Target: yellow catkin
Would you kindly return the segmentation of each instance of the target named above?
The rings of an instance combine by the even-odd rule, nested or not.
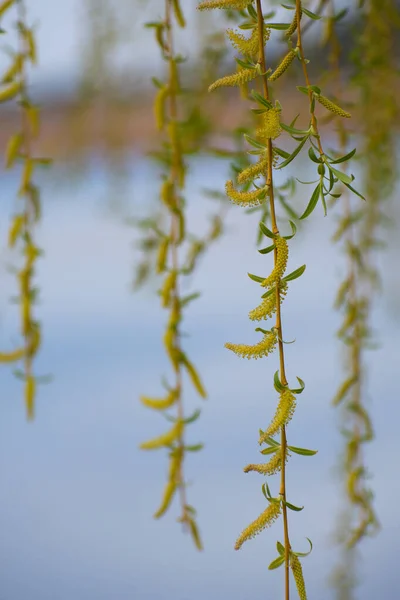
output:
[[[14,79],[20,72],[22,67],[24,58],[22,54],[17,54],[15,57],[14,61],[10,66],[6,72],[5,72],[1,81],[3,83],[11,83]]]
[[[238,33],[231,29],[228,29],[226,32],[227,36],[231,42],[232,45],[236,48],[244,55],[253,56],[258,53],[259,49],[258,29],[254,28],[250,37],[248,39],[243,35]],[[265,45],[270,36],[270,31],[268,28],[264,28],[264,43]]]
[[[277,434],[281,427],[287,425],[294,413],[296,406],[296,399],[294,394],[288,389],[286,389],[281,393],[276,412],[269,426],[260,437],[259,442],[261,445],[265,441],[267,437],[272,437]]]
[[[174,184],[169,180],[165,180],[161,187],[160,196],[162,201],[167,208],[172,209],[174,208],[176,204],[174,190],[175,192]]]
[[[279,236],[275,238],[275,244],[277,253],[275,266],[271,274],[260,284],[266,288],[270,288],[274,285],[278,284],[283,276],[286,270],[288,259],[288,244],[286,240]]]
[[[240,185],[253,180],[259,177],[267,172],[268,165],[268,161],[266,157],[261,157],[261,159],[257,162],[248,166],[240,172],[237,178],[237,181]]]
[[[175,389],[171,390],[165,398],[152,398],[145,396],[141,396],[140,399],[143,405],[149,408],[157,410],[165,410],[172,407],[176,402],[179,397],[179,392]]]
[[[162,86],[158,91],[155,97],[154,104],[154,112],[156,124],[158,131],[162,130],[165,124],[165,102],[169,94],[169,86]]]
[[[294,34],[297,29],[298,25],[297,16],[297,12],[296,10],[291,24],[289,28],[285,31],[285,35],[286,37],[290,37]],[[303,12],[301,10],[300,15],[300,20],[301,20]],[[301,7],[301,2],[300,4],[300,9]]]
[[[281,450],[278,450],[267,463],[255,464],[250,464],[245,467],[244,470],[245,473],[252,472],[256,472],[263,475],[272,475],[277,473],[281,470],[282,466],[282,454]]]
[[[186,26],[184,15],[183,15],[179,0],[172,0],[173,7],[176,19],[180,27],[183,28]]]
[[[26,352],[25,348],[23,348],[7,353],[0,352],[0,363],[6,363],[13,362],[19,360],[24,357]]]
[[[14,246],[18,237],[22,231],[27,217],[23,214],[19,214],[14,217],[9,231],[9,235],[8,244],[10,248]]]
[[[165,270],[166,266],[166,262],[170,241],[170,239],[166,237],[160,243],[157,257],[156,270],[157,273],[161,273]]]
[[[168,432],[141,444],[140,448],[144,450],[153,450],[168,446],[180,438],[183,428],[183,423],[179,420]]]
[[[307,597],[305,585],[302,569],[301,563],[299,559],[295,554],[291,554],[290,559],[290,565],[293,575],[297,589],[300,600],[307,600]]]
[[[279,503],[271,502],[266,510],[253,522],[243,531],[237,540],[235,546],[235,550],[240,549],[244,542],[254,537],[272,524],[278,517],[281,511],[281,504]]]
[[[34,403],[36,391],[36,383],[35,379],[32,375],[28,375],[25,382],[25,400],[27,415],[28,420],[33,420],[34,416]]]
[[[16,0],[5,0],[0,6],[0,17],[2,17],[5,12],[14,4]]]
[[[157,519],[164,515],[171,503],[174,495],[176,491],[177,487],[176,483],[173,481],[168,481],[164,489],[164,492],[160,507],[159,508],[154,515],[154,518]]]
[[[200,378],[195,368],[184,354],[181,358],[181,362],[185,367],[187,371],[192,383],[194,387],[198,393],[202,398],[206,398],[207,394]]]
[[[351,118],[351,114],[341,108],[324,96],[320,95],[316,95],[316,97],[317,101],[327,109],[333,113],[339,116],[347,118]]]
[[[274,81],[280,77],[289,67],[293,61],[296,55],[296,54],[295,50],[291,49],[286,55],[276,69],[270,76],[269,79],[270,81]]]
[[[176,271],[173,270],[169,272],[164,281],[164,283],[160,293],[161,293],[162,305],[165,308],[169,306],[171,299],[171,293],[175,287],[176,283],[177,275]]]
[[[12,167],[14,163],[23,142],[23,136],[20,132],[12,136],[9,140],[7,146],[5,154],[6,160],[6,168]]]
[[[249,82],[257,77],[260,73],[258,68],[250,69],[244,68],[237,73],[230,75],[228,75],[217,80],[209,87],[208,91],[211,92],[220,87],[227,86],[240,86],[244,84]]]
[[[221,9],[232,9],[243,10],[247,8],[248,4],[252,2],[252,0],[208,0],[201,2],[198,6],[198,10]]]
[[[165,348],[170,359],[175,369],[178,369],[179,365],[180,352],[178,348],[175,343],[175,331],[173,327],[169,326],[166,330],[165,334],[163,339],[164,341]]]
[[[269,139],[276,139],[281,134],[282,130],[280,123],[280,110],[275,108],[271,108],[266,112],[261,115],[262,123],[261,127],[257,130],[257,134],[259,138],[263,141],[267,141]]]
[[[277,336],[275,332],[269,332],[264,334],[263,338],[258,344],[252,345],[238,344],[226,343],[225,346],[228,349],[232,351],[239,356],[243,358],[251,359],[252,358],[256,359],[260,358],[269,354],[274,350],[277,343]]]
[[[7,86],[0,90],[0,102],[5,102],[12,99],[17,95],[18,95],[22,88],[22,85],[20,81],[15,81]]]
[[[274,290],[267,298],[263,299],[261,303],[254,309],[249,312],[249,319],[256,321],[264,320],[270,318],[275,313],[277,308],[276,301],[276,294]],[[287,283],[283,281],[280,287],[280,300],[281,304],[287,292]]]
[[[237,205],[247,207],[259,205],[265,201],[265,197],[261,198],[264,191],[265,193],[266,187],[261,188],[246,192],[236,190],[231,179],[226,184],[225,188],[227,196]]]

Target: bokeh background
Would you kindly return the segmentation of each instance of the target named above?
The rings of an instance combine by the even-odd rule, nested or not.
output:
[[[187,310],[185,347],[203,376],[208,392],[201,418],[190,429],[192,442],[204,441],[205,450],[188,458],[190,500],[196,507],[206,551],[199,555],[174,519],[174,506],[159,523],[152,519],[164,485],[166,462],[160,453],[140,453],[138,443],[164,430],[164,421],[139,406],[139,393],[158,394],[160,375],[169,371],[160,336],[166,319],[156,294],[157,281],[135,294],[131,290],[139,257],[136,247],[138,233],[130,222],[155,208],[161,172],[145,154],[158,143],[153,125],[151,76],[163,73],[152,31],[143,29],[143,22],[162,14],[162,1],[94,0],[88,2],[38,0],[28,3],[30,18],[38,24],[39,67],[30,75],[33,97],[42,104],[42,153],[55,157],[53,167],[40,175],[44,209],[36,240],[45,251],[36,275],[42,298],[37,310],[43,327],[43,343],[35,371],[53,375],[52,382],[39,388],[35,422],[26,422],[22,386],[7,365],[0,368],[0,600],[171,600],[279,598],[282,571],[266,571],[282,533],[278,524],[235,553],[233,546],[238,533],[264,509],[260,477],[242,474],[243,465],[258,460],[258,428],[267,426],[276,401],[270,383],[275,367],[273,361],[242,361],[223,349],[225,341],[253,341],[253,328],[246,315],[259,298],[246,273],[265,271],[265,259],[256,252],[257,215],[246,215],[237,207],[228,208],[225,234],[203,259],[187,290],[202,290],[202,297]],[[297,551],[308,551],[307,535],[313,541],[314,551],[303,563],[310,598],[327,600],[335,596],[327,581],[339,555],[333,539],[342,500],[340,483],[335,472],[341,447],[337,411],[329,404],[342,377],[344,353],[335,335],[341,319],[332,307],[346,260],[330,242],[336,223],[333,211],[325,218],[319,208],[294,238],[290,271],[306,262],[306,274],[294,283],[284,306],[284,336],[297,342],[287,347],[288,373],[307,382],[288,434],[293,445],[319,449],[315,458],[291,458],[287,472],[290,501],[306,508],[300,513],[290,513],[291,540]],[[385,230],[387,249],[376,257],[383,279],[383,291],[374,301],[373,324],[379,346],[367,355],[367,397],[377,439],[365,451],[381,527],[378,537],[364,541],[358,554],[360,586],[355,597],[372,600],[381,595],[396,599],[399,582],[397,563],[399,512],[397,368],[399,357],[398,203],[396,191],[385,207],[394,227]],[[15,208],[18,174],[1,171],[0,240],[0,343],[6,348],[15,343],[19,312],[9,299],[15,294],[15,281],[9,269],[15,259],[7,248],[8,221]],[[229,164],[203,156],[191,164],[187,193],[189,221],[196,232],[204,231],[216,204],[202,193],[203,186],[223,191]],[[214,15],[197,15],[194,1],[185,0],[189,25],[178,41],[183,52],[200,67],[205,33],[221,25]],[[0,142],[4,144],[16,122],[16,112],[6,107],[0,110]],[[218,126],[238,118],[233,94],[228,113],[216,108],[213,118]],[[314,177],[308,163],[301,155],[293,164],[293,173],[305,181]],[[308,202],[307,190],[299,187],[294,203],[300,213]],[[351,38],[352,12],[343,31],[343,44]],[[194,393],[188,388],[187,407],[200,405]],[[287,89],[281,90],[289,106],[295,102]]]

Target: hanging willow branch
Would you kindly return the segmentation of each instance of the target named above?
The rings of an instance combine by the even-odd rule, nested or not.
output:
[[[273,253],[275,263],[269,276],[248,275],[263,288],[262,302],[248,314],[251,319],[259,321],[275,316],[275,325],[270,329],[256,328],[262,335],[260,341],[252,345],[227,343],[226,347],[241,357],[257,359],[272,354],[277,347],[279,354],[279,369],[274,376],[274,386],[280,397],[275,414],[267,429],[260,431],[259,443],[268,446],[260,452],[270,457],[267,463],[247,465],[245,472],[253,471],[265,475],[273,475],[279,472],[281,478],[279,496],[272,497],[267,484],[263,484],[263,493],[269,505],[261,515],[242,532],[236,543],[235,549],[271,525],[282,515],[284,544],[277,543],[278,557],[269,565],[271,570],[285,564],[285,599],[289,600],[289,574],[291,569],[301,600],[307,599],[302,567],[299,557],[306,554],[293,552],[289,537],[288,509],[302,510],[287,501],[286,464],[291,451],[310,457],[315,451],[287,445],[287,427],[295,412],[297,397],[304,389],[304,382],[298,378],[300,387],[295,389],[290,388],[287,380],[282,326],[282,303],[288,291],[288,283],[304,274],[305,265],[286,275],[290,247],[287,242],[296,234],[296,225],[290,220],[291,234],[281,235],[277,218],[277,187],[274,180],[274,170],[282,169],[291,163],[307,144],[311,161],[317,165],[318,183],[301,218],[310,217],[320,200],[326,213],[328,198],[338,196],[336,184],[343,184],[354,193],[360,195],[351,185],[353,177],[336,168],[336,164],[347,161],[351,156],[329,156],[323,147],[316,114],[316,105],[320,105],[326,110],[343,118],[349,118],[350,114],[323,93],[320,87],[311,84],[303,44],[302,29],[306,27],[309,19],[318,19],[317,15],[302,7],[300,0],[293,5],[285,5],[286,10],[293,11],[289,24],[265,22],[261,0],[246,2],[235,0],[211,0],[200,3],[199,9],[226,9],[238,11],[241,17],[240,27],[248,36],[229,30],[227,34],[233,45],[242,55],[236,60],[239,70],[218,80],[210,86],[210,91],[223,86],[241,86],[245,83],[252,87],[251,98],[256,104],[252,110],[258,120],[254,134],[244,136],[251,148],[250,153],[258,157],[257,162],[246,167],[238,173],[236,179],[226,182],[226,193],[234,203],[242,206],[269,205],[270,230],[264,222],[260,224],[261,235],[269,238],[269,245],[259,251],[263,254]],[[306,84],[297,89],[308,96],[310,113],[308,128],[298,129],[293,122],[287,125],[282,118],[283,108],[279,101],[271,102],[271,87],[290,70],[295,69],[300,61]],[[277,65],[267,69],[265,46],[273,29],[282,31],[289,48]],[[278,189],[284,200],[281,204],[286,212],[293,211],[291,195],[294,191],[291,177]],[[292,152],[284,151],[276,142],[285,131],[297,144]],[[258,49],[253,51],[257,31]],[[280,433],[280,443],[273,438]],[[296,35],[297,43],[293,46],[292,39]]]
[[[34,284],[36,262],[42,253],[34,240],[34,228],[40,218],[41,211],[39,190],[33,181],[36,168],[50,164],[48,159],[34,157],[33,144],[39,133],[39,109],[31,100],[29,94],[27,71],[29,63],[35,65],[37,61],[37,52],[33,29],[28,26],[24,0],[13,0],[0,4],[0,17],[10,9],[15,8],[17,13],[17,27],[19,46],[12,59],[11,63],[2,78],[2,88],[0,92],[0,102],[17,101],[20,108],[21,121],[19,131],[13,135],[8,142],[6,152],[6,169],[14,168],[17,164],[21,165],[21,178],[18,192],[19,206],[12,220],[9,232],[9,247],[19,249],[23,255],[24,264],[17,274],[19,289],[19,301],[21,316],[21,334],[25,342],[19,349],[0,354],[0,362],[23,362],[23,370],[15,372],[25,383],[25,400],[28,419],[33,419],[36,385],[40,379],[33,374],[33,361],[39,349],[41,341],[41,330],[39,322],[34,316],[34,305],[38,296],[38,290]]]
[[[179,496],[181,514],[179,520],[190,533],[197,548],[201,551],[202,545],[196,521],[196,511],[188,502],[184,466],[187,452],[196,452],[202,448],[202,444],[186,445],[187,426],[196,420],[200,414],[199,409],[189,418],[184,415],[184,374],[188,377],[195,390],[203,399],[207,396],[200,376],[184,351],[182,344],[181,325],[185,308],[200,294],[181,295],[182,278],[194,274],[199,258],[222,233],[223,227],[221,217],[218,213],[212,218],[209,232],[202,238],[187,232],[185,204],[183,193],[185,188],[187,167],[186,155],[197,149],[196,135],[202,135],[203,131],[196,119],[196,112],[186,117],[181,82],[181,66],[184,60],[173,50],[177,28],[186,26],[181,6],[177,0],[165,0],[165,20],[149,24],[155,31],[156,39],[168,68],[168,76],[165,82],[153,78],[157,91],[154,105],[155,119],[159,132],[165,135],[162,150],[153,153],[166,170],[160,190],[160,200],[164,216],[160,222],[146,221],[150,228],[153,242],[151,250],[156,254],[156,272],[164,277],[160,292],[162,307],[169,311],[169,317],[164,337],[164,345],[174,373],[174,382],[170,385],[164,381],[165,395],[159,398],[142,397],[141,401],[146,407],[162,412],[173,424],[167,433],[140,445],[143,450],[162,448],[168,449],[170,465],[168,477],[160,507],[154,515],[157,519],[166,513],[175,496]],[[171,409],[176,409],[175,417],[164,412]],[[164,224],[168,219],[170,223],[169,231],[165,231]]]

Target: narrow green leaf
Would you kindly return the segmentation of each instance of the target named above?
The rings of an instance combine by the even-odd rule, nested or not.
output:
[[[266,99],[260,94],[254,90],[252,92],[252,97],[263,106],[267,108],[267,109],[271,109],[273,106],[271,102],[270,102]]]
[[[310,18],[314,20],[318,20],[321,19],[321,16],[314,13],[307,9],[302,6],[302,12],[305,14]]]
[[[278,166],[276,168],[277,170],[283,168],[292,162],[297,155],[298,155],[305,144],[309,137],[307,134],[300,143],[288,158],[282,163]]]
[[[260,229],[264,235],[272,239],[275,239],[276,235],[270,230],[269,230],[263,222],[260,222],[259,225]]]
[[[201,413],[201,411],[200,409],[196,409],[193,414],[189,417],[182,420],[182,422],[186,424],[190,424],[196,421],[199,417]]]
[[[249,278],[258,283],[262,283],[265,279],[265,277],[260,277],[250,273],[248,273]]]
[[[298,512],[302,511],[304,509],[304,505],[303,507],[298,507],[286,501],[285,504],[290,510]]]
[[[267,455],[272,454],[278,451],[278,447],[272,446],[271,446],[259,451],[263,455]]]
[[[297,389],[291,389],[291,392],[296,394],[300,394],[304,391],[305,387],[305,383],[304,382],[301,378],[297,377],[296,377],[299,382],[299,383],[301,387]]]
[[[331,172],[342,182],[346,184],[351,184],[355,177],[351,177],[345,173],[343,173],[333,168],[328,162],[327,165]]]
[[[302,220],[308,217],[314,210],[318,202],[318,201],[320,194],[320,190],[321,184],[319,183],[314,190],[308,205],[306,209],[302,215],[300,216],[300,220]]]
[[[290,281],[294,280],[298,278],[303,274],[306,269],[306,265],[303,265],[288,275],[283,278],[284,281]]]
[[[356,190],[350,185],[345,183],[346,187],[349,189],[358,196],[362,199],[365,200],[365,197]]]
[[[356,148],[355,148],[347,154],[337,159],[331,161],[331,164],[336,164],[344,162],[348,160],[354,156],[356,152]]]
[[[280,556],[271,562],[268,568],[269,570],[273,570],[279,568],[285,562],[285,558],[284,556]]]
[[[193,452],[197,452],[203,449],[204,448],[204,444],[202,443],[198,443],[200,444],[184,446],[184,450],[186,451]]]
[[[295,555],[300,557],[304,557],[308,556],[311,552],[313,547],[311,540],[307,537],[306,539],[307,539],[310,545],[310,549],[309,552],[305,553],[301,553],[297,552],[294,553]]]
[[[257,251],[261,254],[267,254],[271,252],[275,248],[275,244],[272,244],[272,245],[262,249],[261,249]]]
[[[278,541],[277,544],[277,550],[278,552],[281,556],[284,555],[285,549],[283,545]]]
[[[293,452],[300,455],[307,456],[311,456],[315,455],[318,451],[311,450],[297,447],[292,446],[288,446],[288,449]]]
[[[281,383],[279,375],[279,371],[277,370],[274,375],[274,386],[276,390],[280,393],[281,392],[287,388],[287,386],[285,386]]]

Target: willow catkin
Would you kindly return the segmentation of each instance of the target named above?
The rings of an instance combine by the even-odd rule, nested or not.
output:
[[[226,348],[232,351],[240,357],[249,359],[252,358],[257,359],[268,355],[274,350],[277,343],[277,335],[275,331],[272,331],[265,334],[260,342],[254,345],[239,344],[227,343],[225,345]]]
[[[346,111],[334,103],[324,96],[319,94],[315,96],[318,102],[326,108],[326,109],[339,116],[347,118],[351,118],[351,114]]]
[[[259,69],[255,68],[243,68],[243,69],[233,74],[225,76],[217,80],[209,86],[208,91],[211,92],[220,87],[226,86],[230,87],[239,86],[249,82],[254,79],[259,75]]]
[[[254,521],[246,528],[245,528],[241,534],[238,538],[235,545],[235,550],[240,549],[244,542],[254,537],[260,533],[266,528],[272,525],[275,520],[277,519],[280,514],[281,510],[281,502],[271,502],[265,511]]]
[[[274,81],[280,77],[289,67],[293,61],[296,55],[296,54],[295,50],[291,49],[286,55],[276,69],[269,77],[269,81]]]

